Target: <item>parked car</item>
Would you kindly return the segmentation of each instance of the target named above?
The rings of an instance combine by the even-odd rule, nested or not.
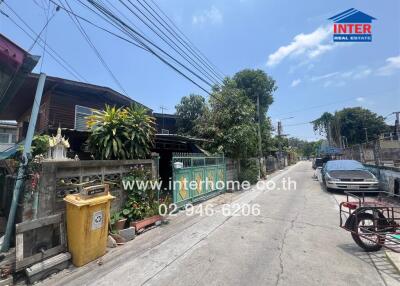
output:
[[[361,163],[357,161],[353,160],[333,160],[327,162],[322,169],[322,180],[328,191],[329,189],[342,190],[358,190],[379,191],[379,182],[377,178]]]
[[[313,160],[312,167],[313,169],[317,169],[318,167],[322,167],[323,165],[323,159],[321,158],[316,158]]]
[[[324,164],[330,160],[331,160],[331,158],[326,156],[327,157],[319,158],[315,158],[313,162],[312,167],[313,169],[317,169],[319,167],[323,167]]]

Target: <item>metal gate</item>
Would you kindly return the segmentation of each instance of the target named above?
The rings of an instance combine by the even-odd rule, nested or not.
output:
[[[226,167],[225,160],[223,155],[215,156],[205,156],[204,154],[188,153],[173,153],[172,161],[173,175],[172,187],[173,191],[173,202],[179,207],[188,203],[192,203],[213,196],[226,190]]]

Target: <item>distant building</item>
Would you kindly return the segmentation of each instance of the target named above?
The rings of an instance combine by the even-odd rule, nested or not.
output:
[[[0,152],[2,152],[14,146],[17,141],[17,123],[14,121],[8,121],[0,120]]]
[[[171,114],[153,113],[153,117],[154,116],[156,120],[156,126],[158,135],[159,134],[177,134],[177,126],[176,121],[178,117],[177,115]]]

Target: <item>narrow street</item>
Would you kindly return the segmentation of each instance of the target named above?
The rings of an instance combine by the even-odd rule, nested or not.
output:
[[[245,192],[222,203],[260,204],[260,216],[222,216],[221,196],[204,204],[215,204],[213,216],[199,215],[188,216],[183,212],[170,219],[170,224],[143,234],[130,243],[106,255],[101,267],[95,262],[70,273],[60,273],[43,282],[43,285],[208,285],[399,285],[400,277],[386,259],[383,252],[368,254],[362,251],[352,240],[350,234],[338,227],[338,202],[342,196],[328,193],[321,188],[319,183],[312,179],[313,172],[310,162],[301,162],[273,175],[271,179],[277,183],[275,190],[256,190]],[[289,178],[297,182],[297,189],[283,190],[282,178]]]

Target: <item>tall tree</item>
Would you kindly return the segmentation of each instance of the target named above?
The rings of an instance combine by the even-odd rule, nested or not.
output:
[[[366,140],[366,132],[369,140],[377,139],[380,134],[388,131],[389,128],[384,121],[384,118],[369,110],[361,107],[354,107],[352,108],[345,108],[332,114],[328,112],[326,112],[319,118],[313,121],[314,131],[320,134],[326,134],[329,141],[329,136],[333,142],[338,146],[340,145],[341,136],[346,136],[348,144],[355,144],[364,143]]]
[[[388,132],[389,126],[384,122],[384,118],[373,112],[367,109],[359,107],[355,107],[353,108],[345,108],[335,113],[335,116],[338,120],[340,124],[340,134],[346,137],[349,144],[355,144],[364,143],[366,140],[366,132],[369,140],[373,140],[378,138],[381,133]]]
[[[256,125],[254,117],[255,107],[251,100],[246,96],[242,90],[236,88],[236,84],[233,80],[226,78],[223,86],[219,90],[215,90],[209,100],[209,109],[207,109],[197,126],[197,131],[203,137],[212,140],[208,147],[215,151],[224,152],[226,156],[233,158],[247,158],[256,154],[257,139],[256,134]]]
[[[271,77],[267,75],[264,71],[257,69],[258,70],[250,69],[244,69],[234,75],[233,79],[235,82],[237,88],[242,90],[247,97],[251,99],[255,105],[257,101],[258,96],[260,100],[260,110],[262,122],[264,120],[269,106],[273,103],[273,94],[277,88],[275,80]]]
[[[206,104],[205,99],[202,95],[191,94],[188,96],[184,96],[181,100],[179,104],[175,106],[176,110],[176,115],[178,115],[177,122],[178,132],[183,134],[192,135],[196,135],[194,128],[198,119],[203,115],[206,109]]]

